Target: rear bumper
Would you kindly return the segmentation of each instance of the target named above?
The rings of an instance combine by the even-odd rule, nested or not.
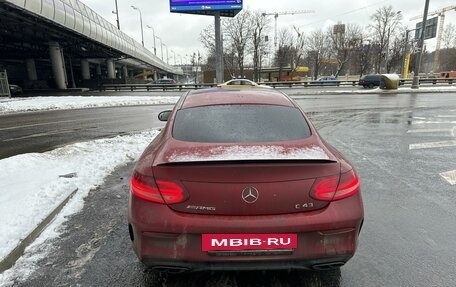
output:
[[[323,269],[341,266],[353,256],[356,250],[359,234],[363,219],[362,197],[358,194],[349,198],[334,202],[324,209],[310,212],[269,216],[218,216],[187,214],[175,212],[165,205],[156,204],[134,197],[130,197],[130,210],[129,215],[130,231],[135,252],[141,261],[148,266],[159,269],[196,271],[203,270],[243,270],[266,269]],[[298,235],[298,247],[287,254],[272,254],[259,252],[255,254],[212,254],[202,251],[201,234],[206,233],[234,234],[243,233],[294,233]]]
[[[174,261],[149,258],[142,261],[142,263],[151,268],[158,271],[172,273],[190,272],[209,271],[243,271],[266,270],[326,270],[339,268],[345,264],[352,256],[339,256],[337,257],[326,258],[311,260],[294,261],[290,260],[278,260],[246,261],[234,261],[212,262],[205,262],[195,261],[191,262],[181,261]]]

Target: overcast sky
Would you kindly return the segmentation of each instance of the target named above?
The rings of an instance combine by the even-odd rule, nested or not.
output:
[[[425,0],[333,0],[322,1],[318,0],[243,0],[244,9],[274,12],[308,10],[314,10],[315,13],[306,14],[284,15],[278,17],[278,29],[296,26],[306,33],[319,28],[325,28],[339,22],[344,23],[356,23],[365,28],[370,22],[370,15],[383,6],[392,5],[396,11],[401,11],[403,18],[403,23],[410,28],[414,28],[416,21],[408,21],[413,17],[422,14],[424,10]],[[152,26],[155,31],[155,35],[161,38],[163,43],[168,46],[169,63],[174,65],[174,54],[179,65],[182,57],[184,63],[189,61],[188,55],[194,52],[207,53],[199,40],[201,30],[213,22],[215,17],[209,16],[193,15],[170,13],[169,0],[117,0],[119,11],[121,30],[139,42],[141,42],[141,34],[139,12],[132,9],[131,5],[138,7],[142,13],[144,32],[144,40],[146,48],[153,51],[153,37],[152,29],[147,28],[146,25]],[[115,25],[117,16],[111,12],[115,9],[115,0],[80,0],[100,15]],[[429,12],[449,6],[456,5],[455,0],[430,0]],[[450,23],[456,24],[456,11],[446,12],[445,24]],[[157,54],[160,58],[160,40],[156,40]],[[273,27],[274,17],[270,15],[271,27]],[[273,29],[271,29],[270,39],[274,39]],[[164,47],[164,56],[166,59],[166,47]],[[432,46],[432,41],[428,44]]]

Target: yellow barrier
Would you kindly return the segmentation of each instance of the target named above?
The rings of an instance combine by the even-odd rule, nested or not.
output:
[[[392,90],[398,89],[400,77],[398,75],[394,74],[382,74],[381,76],[380,87],[381,89]]]

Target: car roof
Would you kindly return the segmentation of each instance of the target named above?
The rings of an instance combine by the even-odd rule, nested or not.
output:
[[[261,104],[278,105],[294,107],[295,106],[288,96],[278,91],[270,89],[253,88],[251,89],[224,89],[217,87],[217,88],[194,90],[187,93],[183,102],[181,108],[188,108],[201,106],[214,105],[237,104]]]

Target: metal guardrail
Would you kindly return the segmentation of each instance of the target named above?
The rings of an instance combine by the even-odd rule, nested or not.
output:
[[[162,91],[171,90],[180,90],[178,91],[193,89],[197,89],[208,88],[218,86],[214,82],[213,84],[209,83],[204,83],[202,84],[106,84],[99,87],[99,91],[145,91],[164,90]]]
[[[456,78],[420,78],[420,84],[423,83],[442,84],[448,84],[453,85],[451,84],[456,84]],[[401,79],[400,82],[401,85],[408,84],[412,84],[413,80],[411,79]]]
[[[182,91],[184,90],[208,88],[218,86],[214,83],[203,83],[199,84],[107,84],[103,85],[98,88],[101,91],[150,91],[163,90],[161,91],[174,90]],[[310,87],[327,87],[350,86],[354,87],[358,85],[358,80],[351,80],[349,81],[336,81],[326,82],[302,81],[267,82],[261,83],[258,84],[267,85],[275,88]],[[420,83],[426,84],[445,85],[449,84],[451,85],[456,84],[456,78],[421,78]],[[401,86],[406,85],[411,85],[413,80],[411,79],[400,79],[399,81]]]
[[[279,87],[318,87],[345,86],[357,86],[358,84],[358,80],[352,80],[350,81],[329,81],[325,82],[311,81],[289,81],[275,82],[271,82],[259,83],[270,86],[274,88]]]

